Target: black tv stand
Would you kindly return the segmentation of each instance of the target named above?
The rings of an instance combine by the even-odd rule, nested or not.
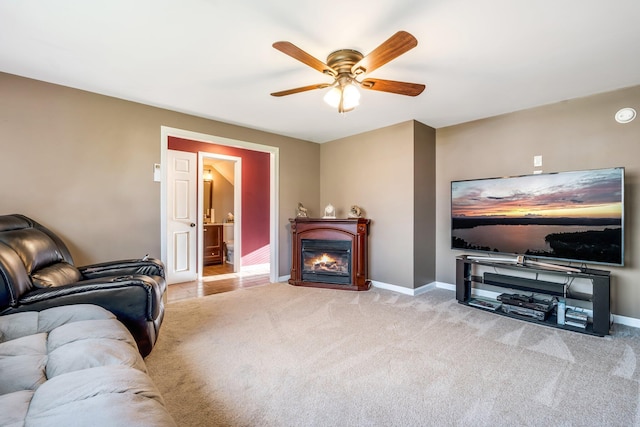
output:
[[[504,312],[499,309],[490,311],[497,314],[529,321],[553,327],[599,336],[609,335],[610,321],[610,271],[571,267],[567,270],[548,268],[542,264],[524,264],[493,262],[489,258],[481,259],[464,255],[456,258],[456,298],[459,303],[472,306],[468,303],[472,300],[472,290],[475,284],[485,284],[502,288],[545,295],[552,297],[567,298],[566,285],[566,278],[580,278],[590,280],[593,286],[592,294],[570,295],[571,300],[591,301],[593,316],[593,322],[588,324],[586,328],[558,324],[555,312],[544,320],[540,320],[511,313]],[[474,266],[484,266],[510,270],[514,270],[515,275],[491,273],[480,275],[474,275]],[[524,272],[543,273],[552,279],[546,280],[531,279],[523,277],[516,272]],[[474,308],[485,309],[474,304]]]

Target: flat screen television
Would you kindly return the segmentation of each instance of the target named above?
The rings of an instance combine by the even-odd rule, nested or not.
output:
[[[504,254],[582,263],[590,263],[620,266],[624,264],[624,167],[613,168],[458,181],[451,181],[451,249]]]

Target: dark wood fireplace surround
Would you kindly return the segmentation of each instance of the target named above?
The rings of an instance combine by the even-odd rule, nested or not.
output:
[[[290,219],[292,238],[292,259],[290,284],[298,286],[305,286],[362,291],[369,290],[371,283],[368,279],[368,237],[370,220],[362,218],[344,219],[304,218]],[[302,256],[301,252],[303,239],[330,240],[345,240],[351,242],[351,284],[342,284],[315,282],[306,281],[302,280]]]

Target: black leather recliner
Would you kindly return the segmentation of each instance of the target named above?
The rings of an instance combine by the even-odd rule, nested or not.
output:
[[[150,353],[156,341],[164,313],[164,299],[166,288],[163,262],[150,258],[115,261],[79,267],[75,267],[69,250],[59,237],[45,227],[24,215],[0,215],[0,315],[26,311],[40,311],[52,307],[75,304],[95,304],[112,312],[131,332],[143,357]]]

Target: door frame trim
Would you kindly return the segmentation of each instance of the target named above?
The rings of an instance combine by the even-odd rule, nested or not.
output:
[[[198,176],[197,181],[199,184],[203,182],[204,159],[217,159],[234,162],[234,223],[240,226],[234,227],[234,234],[233,238],[235,246],[233,260],[233,273],[241,271],[241,259],[242,241],[241,237],[242,219],[242,209],[235,209],[236,206],[242,207],[242,182],[241,178],[242,170],[242,158],[240,157],[199,151],[198,153]],[[204,198],[203,189],[203,185],[198,185],[198,242],[204,242],[204,216],[202,208]],[[199,263],[197,265],[197,271],[198,279],[202,281],[204,269],[204,244],[197,244],[197,250]]]
[[[161,237],[161,258],[164,263],[167,259],[167,213],[166,209],[167,197],[167,170],[166,166],[167,160],[168,140],[170,136],[202,142],[239,148],[266,153],[270,154],[270,239],[270,282],[278,282],[279,250],[278,232],[279,210],[279,148],[255,143],[196,132],[165,126],[161,126],[160,150],[161,158],[160,203],[161,213],[160,217]]]

